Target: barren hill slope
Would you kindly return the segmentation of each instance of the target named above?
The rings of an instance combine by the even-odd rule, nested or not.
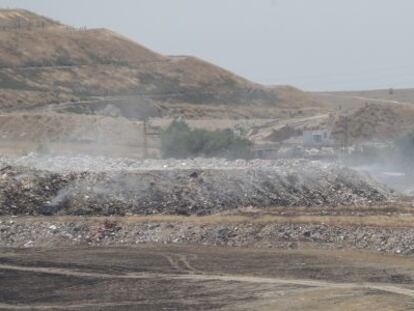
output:
[[[0,10],[0,108],[10,111],[43,107],[52,103],[73,102],[93,96],[105,97],[112,96],[134,96],[147,99],[155,103],[210,105],[227,105],[236,106],[254,105],[287,108],[317,107],[318,105],[311,95],[292,88],[282,89],[264,86],[253,83],[230,72],[194,57],[160,55],[122,36],[105,29],[74,29],[26,11]]]
[[[335,109],[339,117],[336,122],[333,130],[337,139],[344,141],[346,136],[352,143],[359,142],[376,140],[381,141],[392,140],[400,136],[413,129],[414,113],[414,89],[399,89],[393,90],[382,90],[350,91],[315,93],[314,96],[324,103]]]
[[[332,92],[333,95],[349,97],[360,98],[361,100],[382,102],[387,103],[399,103],[414,104],[414,89],[378,89],[376,90],[349,91],[347,92]]]
[[[7,27],[12,28],[19,27],[28,27],[26,26],[34,27],[55,26],[59,24],[59,23],[49,18],[44,17],[26,10],[22,9],[0,9],[0,19],[1,23],[0,26],[3,28]]]

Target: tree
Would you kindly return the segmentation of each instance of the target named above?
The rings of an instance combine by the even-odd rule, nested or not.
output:
[[[170,157],[175,158],[204,157],[223,157],[229,159],[243,158],[246,159],[252,157],[251,146],[252,145],[250,141],[237,135],[230,129],[223,130],[209,131],[202,129],[191,129],[186,122],[175,120],[170,126],[161,132],[161,151],[164,158]]]

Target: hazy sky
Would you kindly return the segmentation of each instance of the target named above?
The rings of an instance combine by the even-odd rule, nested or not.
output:
[[[254,81],[269,84],[289,84],[308,90],[360,89],[398,87],[414,87],[414,0],[409,0],[0,0],[0,6],[26,8],[73,26],[106,27],[123,34],[156,51],[166,54],[191,54],[215,63]]]

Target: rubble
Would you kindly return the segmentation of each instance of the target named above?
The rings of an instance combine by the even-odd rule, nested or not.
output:
[[[325,168],[340,167],[340,165],[333,162],[324,162],[311,160],[298,157],[299,154],[303,155],[312,156],[315,150],[308,150],[296,147],[284,150],[283,159],[274,160],[254,159],[248,161],[241,159],[232,161],[221,158],[199,158],[179,160],[177,159],[147,159],[143,160],[131,158],[119,158],[100,156],[81,155],[75,156],[42,155],[35,153],[31,153],[26,156],[14,158],[0,156],[0,168],[8,166],[14,166],[25,167],[40,170],[63,173],[76,172],[106,172],[156,170],[207,169],[227,170],[238,169],[248,170],[253,169],[288,171],[294,168],[305,171],[310,167],[321,170]],[[323,148],[319,151],[319,155],[323,156],[332,155],[332,150],[328,148]],[[289,159],[288,154],[292,155],[296,152],[295,160]]]
[[[163,214],[182,215],[236,214],[241,211],[272,207],[303,207],[320,212],[316,207],[325,207],[332,211],[339,210],[343,211],[349,207],[367,207],[389,202],[394,198],[394,193],[366,175],[336,164],[302,160],[277,160],[229,161],[221,159],[161,160],[138,160],[130,159],[80,156],[76,157],[48,157],[32,154],[25,157],[12,159],[0,158],[0,237],[0,247],[128,246],[145,243],[209,245],[298,248],[309,244],[324,248],[357,248],[404,255],[414,255],[414,228],[390,228],[346,225],[340,226],[312,224],[236,222],[224,223],[182,222],[171,220],[134,221],[134,217],[27,217],[15,217],[24,215],[45,216],[64,215],[87,216],[119,216]]]
[[[94,159],[85,157],[79,161],[78,169],[73,169],[77,158],[53,159],[51,163],[39,160],[33,166],[40,169],[47,165],[48,171],[13,165],[19,164],[28,166],[34,158],[18,159],[13,162],[3,160],[3,168],[0,173],[0,215],[102,215],[159,214],[202,215],[251,206],[260,208],[273,207],[299,207],[365,205],[388,200],[391,196],[391,192],[368,176],[338,165],[301,160],[266,161],[258,160],[248,162],[240,160],[236,161],[196,159],[191,161],[163,160],[134,161],[130,159]],[[81,170],[87,166],[91,169]]]
[[[349,248],[364,249],[379,252],[403,255],[414,255],[414,228],[392,228],[357,226],[331,226],[320,224],[259,224],[247,223],[225,224],[215,224],[168,222],[142,222],[138,223],[124,222],[118,223],[114,220],[107,219],[96,223],[80,219],[67,222],[51,222],[45,218],[41,222],[22,221],[17,222],[9,221],[0,221],[0,247],[50,247],[89,246],[130,246],[148,243],[172,244],[211,245],[242,247],[252,246],[262,248],[297,248],[309,246],[332,249]]]

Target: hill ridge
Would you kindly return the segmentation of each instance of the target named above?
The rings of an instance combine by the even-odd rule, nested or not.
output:
[[[265,86],[251,81],[215,64],[191,55],[180,56],[163,55],[148,48],[123,35],[105,28],[87,29],[80,29],[69,27],[37,14],[24,10],[0,10],[0,21],[18,18],[44,23],[50,23],[48,27],[21,27],[0,31],[0,111],[5,107],[18,110],[44,107],[70,101],[77,102],[92,96],[106,97],[111,96],[139,96],[145,94],[151,102],[144,105],[163,104],[166,108],[174,104],[245,106],[259,106],[299,108],[317,106],[316,102],[306,93],[294,88],[282,88]],[[76,108],[79,113],[85,110]]]

